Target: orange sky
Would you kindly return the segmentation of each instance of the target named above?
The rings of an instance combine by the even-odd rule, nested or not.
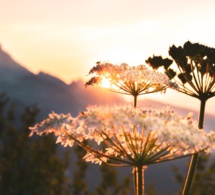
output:
[[[191,0],[187,1],[183,0],[152,0],[148,1],[144,0],[63,0],[59,1],[47,0],[6,0],[0,0],[0,42],[3,48],[12,55],[14,59],[34,73],[43,71],[59,77],[68,83],[79,78],[85,78],[90,68],[94,65],[96,61],[108,61],[114,63],[126,62],[132,65],[143,64],[147,58],[153,54],[167,56],[169,47],[173,44],[181,45],[188,40],[192,42],[198,42],[210,46],[215,47],[214,25],[215,11],[215,0]],[[185,97],[177,101],[179,96],[174,93],[170,92],[168,96],[174,102],[185,105],[189,104],[189,100]],[[211,106],[208,106],[212,113],[215,108],[213,100],[209,100]],[[167,96],[162,95],[161,99],[165,100]]]

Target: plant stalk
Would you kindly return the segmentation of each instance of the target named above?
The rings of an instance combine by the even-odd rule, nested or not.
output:
[[[134,179],[135,195],[144,195],[144,170],[143,166],[135,166],[134,169]]]
[[[134,108],[138,107],[137,106],[137,95],[133,95],[134,99]]]
[[[199,154],[200,153],[196,153],[191,156],[191,157],[187,174],[185,182],[183,187],[182,194],[183,195],[189,195],[190,190],[192,185],[192,183],[194,176],[195,170],[198,162]],[[200,101],[200,110],[199,114],[198,125],[199,129],[203,129],[204,120],[205,110],[206,103],[206,99],[202,98]]]

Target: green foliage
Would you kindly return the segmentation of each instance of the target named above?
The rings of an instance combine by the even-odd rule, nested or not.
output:
[[[103,163],[100,167],[100,170],[102,175],[101,179],[102,178],[98,188],[96,189],[96,193],[94,194],[112,195],[112,194],[123,195],[129,195],[133,189],[131,185],[131,181],[130,177],[124,177],[123,181],[120,184],[118,181],[118,173],[115,167],[112,167],[108,165],[104,164]],[[122,167],[121,169],[123,169]]]
[[[82,159],[86,152],[84,149],[77,145],[74,147],[74,151],[77,157],[76,165],[76,169],[74,173],[73,174],[72,190],[72,194],[77,195],[88,195],[89,193],[89,192],[86,180],[86,176],[88,165],[83,159]]]
[[[151,183],[146,189],[145,194],[148,195],[158,195],[157,190],[156,192],[156,187],[154,183]]]
[[[29,132],[28,127],[33,125],[36,122],[35,119],[39,111],[36,107],[26,107],[22,115],[20,120],[18,120],[14,110],[16,106],[12,105],[7,109],[8,98],[4,95],[1,95],[0,100],[0,176],[0,194],[5,195],[39,195],[47,194],[51,195],[64,194],[69,194],[67,186],[65,185],[66,181],[64,174],[67,164],[67,159],[60,159],[57,154],[57,147],[53,140],[52,136],[35,137],[31,138],[28,137]]]
[[[114,167],[109,166],[103,163],[100,167],[101,179],[99,182],[98,187],[94,190],[93,191],[88,188],[88,185],[86,179],[87,171],[89,167],[89,164],[84,161],[83,157],[86,153],[86,151],[82,148],[77,145],[74,147],[74,151],[77,157],[76,164],[76,169],[74,173],[73,174],[72,191],[72,195],[101,195],[99,194],[106,195],[110,195],[114,194],[121,195],[127,195],[131,194],[132,191],[133,193],[133,189],[131,185],[131,180],[130,176],[124,177],[122,181],[120,183],[118,177],[119,175],[116,168]],[[94,175],[94,176],[96,180],[97,175]]]

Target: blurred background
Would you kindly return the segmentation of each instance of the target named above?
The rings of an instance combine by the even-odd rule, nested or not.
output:
[[[86,195],[115,194],[124,195],[133,193],[131,168],[116,169],[105,166],[97,166],[84,163],[81,159],[84,153],[79,147],[72,148],[63,148],[56,144],[52,136],[35,137],[28,138],[29,131],[28,127],[44,119],[52,111],[59,113],[71,113],[74,117],[88,105],[134,104],[132,97],[114,94],[104,89],[84,86],[89,70],[99,61],[104,61],[112,63],[126,63],[133,65],[145,64],[145,60],[155,54],[168,58],[168,48],[174,44],[178,46],[189,40],[214,47],[215,43],[213,27],[215,2],[211,0],[199,1],[186,1],[154,0],[150,1],[138,0],[133,1],[127,0],[110,0],[106,1],[92,0],[65,0],[59,1],[41,0],[35,1],[31,0],[9,1],[0,0],[0,131],[0,194],[4,195],[63,194]],[[151,195],[162,194],[179,194],[187,168],[188,158],[147,167],[145,176],[146,194]],[[194,112],[194,118],[198,120],[199,101],[184,95],[169,88],[165,94],[157,93],[138,97],[138,106],[158,108],[169,105],[176,112],[185,116],[190,112]],[[199,162],[198,171],[193,189],[193,195],[204,194],[205,190],[215,195],[214,182],[215,163],[213,154],[209,156],[203,155]],[[215,129],[214,115],[215,99],[209,99],[206,106],[205,130]]]

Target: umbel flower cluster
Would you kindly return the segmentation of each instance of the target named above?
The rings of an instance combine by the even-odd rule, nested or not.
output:
[[[197,43],[192,43],[188,41],[182,46],[177,47],[174,45],[169,48],[169,54],[172,59],[168,58],[163,58],[160,56],[154,56],[147,59],[145,62],[155,69],[162,67],[164,68],[166,73],[170,79],[174,80],[178,85],[178,90],[181,92],[201,100],[203,99],[206,100],[214,96],[215,96],[215,48],[210,47]],[[177,68],[174,68],[173,61],[175,62]]]
[[[140,95],[157,92],[165,92],[167,87],[178,87],[169,80],[168,76],[159,72],[155,70],[150,69],[149,66],[143,65],[134,66],[130,66],[127,64],[123,63],[119,65],[114,65],[110,63],[105,63],[97,62],[96,66],[95,66],[90,70],[89,75],[92,75],[91,79],[87,83],[86,81],[86,86],[91,85],[98,85],[102,83],[105,78],[110,84],[108,88],[111,91],[136,97]]]
[[[35,126],[30,128],[31,132],[31,136],[35,133],[39,135],[50,133],[54,133],[57,137],[57,143],[59,142],[64,146],[68,146],[72,147],[75,142],[87,151],[87,152],[83,159],[88,162],[99,164],[103,162],[115,166],[142,166],[183,157],[198,152],[206,150],[209,151],[214,145],[215,135],[213,132],[207,133],[202,130],[199,130],[197,122],[193,120],[191,115],[185,118],[176,114],[168,108],[157,110],[150,109],[146,110],[124,106],[105,107],[99,106],[89,106],[75,118],[68,114],[67,115],[54,113],[50,114],[48,118]],[[88,144],[85,143],[86,139]]]

